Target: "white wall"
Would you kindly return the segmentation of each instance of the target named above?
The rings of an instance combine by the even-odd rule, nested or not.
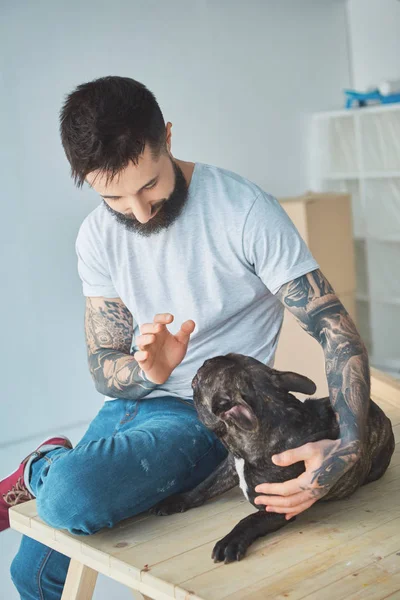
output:
[[[75,191],[58,136],[58,113],[65,95],[80,83],[108,74],[127,75],[143,81],[156,95],[167,119],[174,123],[173,153],[179,158],[206,162],[237,171],[278,195],[302,193],[309,185],[306,173],[306,136],[307,116],[314,111],[334,108],[342,104],[342,88],[349,85],[344,3],[333,0],[220,0],[216,3],[205,0],[115,0],[111,3],[103,0],[44,0],[40,3],[22,0],[2,6],[0,40],[4,91],[0,95],[2,124],[1,197],[1,307],[2,323],[1,360],[2,372],[0,435],[0,475],[7,472],[48,433],[70,433],[75,443],[100,406],[102,398],[95,392],[87,370],[83,331],[83,300],[75,265],[74,240],[81,220],[99,201],[92,191]],[[0,563],[1,596],[16,599],[16,592],[4,588],[10,555]],[[16,547],[18,535],[8,531],[2,538],[8,548]]]
[[[354,85],[358,89],[362,90],[370,86],[377,86],[382,80],[391,79],[400,80],[400,0],[348,0],[348,20],[351,44],[351,55]]]
[[[2,185],[5,268],[8,285],[1,299],[6,345],[2,344],[2,364],[7,372],[1,394],[7,405],[7,421],[2,423],[1,443],[91,417],[99,403],[87,371],[82,326],[83,304],[75,265],[74,244],[76,232],[83,216],[99,202],[96,196],[88,190],[75,191],[58,138],[58,114],[64,95],[80,83],[108,73],[130,75],[146,83],[156,94],[167,118],[174,122],[173,152],[182,159],[203,161],[236,170],[276,194],[301,193],[308,185],[305,169],[305,116],[313,111],[336,107],[341,101],[341,88],[348,84],[344,5],[316,0],[253,1],[245,3],[226,0],[213,4],[204,0],[191,3],[180,0],[170,2],[117,0],[112,6],[106,2],[52,2],[33,3],[25,1],[8,5],[4,27],[6,108],[7,144]]]

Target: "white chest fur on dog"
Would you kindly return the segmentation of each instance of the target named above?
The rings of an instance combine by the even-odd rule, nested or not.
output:
[[[240,458],[235,458],[235,466],[237,473],[239,477],[239,485],[245,496],[247,500],[249,500],[248,493],[248,487],[245,480],[244,473],[244,459]]]

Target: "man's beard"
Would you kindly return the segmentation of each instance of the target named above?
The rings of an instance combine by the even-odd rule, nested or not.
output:
[[[104,205],[116,220],[127,229],[143,236],[148,236],[158,233],[167,228],[177,219],[186,203],[188,195],[188,187],[182,171],[176,162],[171,159],[175,175],[175,183],[174,188],[169,197],[159,202],[164,202],[156,214],[147,223],[141,223],[133,216],[128,217],[114,210],[103,200]]]

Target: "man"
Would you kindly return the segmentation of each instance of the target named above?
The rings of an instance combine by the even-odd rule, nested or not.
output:
[[[351,320],[294,227],[276,200],[252,183],[235,174],[207,165],[176,160],[171,153],[171,123],[165,123],[154,95],[142,84],[129,78],[106,77],[79,86],[67,99],[61,112],[61,139],[77,186],[86,182],[103,198],[101,203],[83,222],[77,240],[78,267],[86,300],[85,325],[89,367],[97,390],[107,398],[104,405],[75,449],[67,439],[60,436],[48,439],[21,463],[18,469],[1,483],[1,519],[6,528],[8,507],[36,496],[39,515],[50,525],[79,534],[90,534],[146,510],[170,494],[190,489],[206,478],[227,455],[223,446],[197,419],[192,400],[191,379],[207,357],[233,352],[248,354],[272,366],[285,306],[324,348],[331,401],[340,425],[341,438],[306,445],[274,457],[279,466],[305,460],[306,470],[298,479],[280,484],[261,484],[259,503],[290,518],[309,507],[361,456],[369,395],[369,372],[367,354]],[[22,598],[60,599],[69,559],[25,536],[11,568],[12,577]]]

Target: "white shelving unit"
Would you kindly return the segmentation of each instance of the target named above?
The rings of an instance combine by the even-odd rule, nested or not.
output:
[[[371,364],[400,378],[400,104],[314,114],[312,125],[311,168],[313,189],[325,191],[340,191],[350,193],[352,197],[353,225],[355,244],[357,280],[357,325],[370,353]],[[338,243],[340,243],[340,231],[338,231]]]

